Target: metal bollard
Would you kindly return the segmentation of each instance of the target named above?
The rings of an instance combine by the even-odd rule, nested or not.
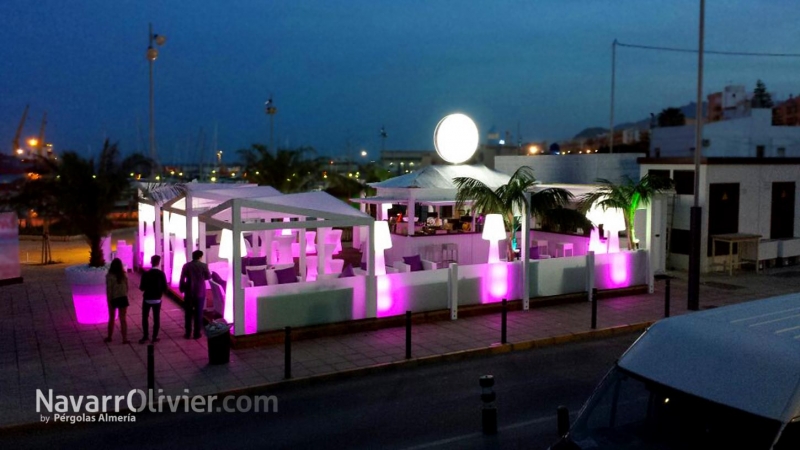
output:
[[[592,291],[591,317],[591,329],[597,329],[597,288],[593,288]]]
[[[152,393],[155,389],[154,380],[154,344],[148,344],[147,349],[147,387],[148,391]]]
[[[405,322],[405,359],[411,359],[411,332],[412,322],[411,317],[412,311],[406,311]]]
[[[285,368],[285,379],[291,379],[291,327],[287,326],[285,329],[285,350],[284,348],[285,358],[284,362]]]
[[[670,308],[671,286],[671,282],[670,278],[666,278],[665,281],[665,304],[664,317],[670,317]]]
[[[492,375],[484,375],[479,378],[479,383],[482,390],[481,399],[483,403],[482,410],[482,428],[483,434],[493,435],[497,433],[497,409],[495,404],[496,394],[493,389],[494,383],[494,379]]]
[[[507,344],[507,299],[502,299],[501,322],[501,344]]]
[[[569,420],[569,412],[567,406],[559,406],[557,409],[557,427],[558,435],[562,437],[568,433],[570,425]]]

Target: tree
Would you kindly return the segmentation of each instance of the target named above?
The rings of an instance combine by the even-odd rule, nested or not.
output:
[[[595,180],[601,185],[598,189],[581,197],[579,209],[585,213],[594,205],[601,207],[604,211],[610,208],[616,208],[622,211],[628,239],[628,249],[632,250],[636,241],[635,233],[633,225],[636,211],[640,205],[644,206],[648,205],[655,194],[671,189],[674,183],[671,179],[659,176],[651,176],[647,174],[637,182],[626,176],[621,184],[615,184],[605,179]]]
[[[131,172],[148,172],[153,166],[152,160],[140,154],[134,154],[121,160],[117,144],[111,144],[106,139],[97,162],[92,158],[86,159],[72,151],[65,152],[60,159],[41,158],[37,160],[39,176],[25,183],[16,201],[37,205],[44,215],[61,219],[82,232],[90,246],[90,256],[89,265],[93,267],[102,267],[106,264],[101,247],[102,241],[112,230],[112,222],[109,216],[113,211],[116,202],[123,199],[130,186],[129,176]]]
[[[525,196],[536,183],[532,167],[523,166],[516,170],[507,183],[493,190],[482,182],[470,177],[458,177],[453,180],[458,190],[456,196],[456,209],[463,209],[466,203],[472,203],[472,207],[475,214],[502,214],[508,235],[507,242],[507,253],[509,262],[514,258],[512,242],[517,226],[515,217],[527,213],[539,218],[549,218],[555,222],[589,228],[590,223],[582,214],[577,211],[565,208],[573,198],[571,193],[563,189],[557,188],[544,189],[530,194],[530,204]]]
[[[275,155],[268,151],[267,147],[261,144],[253,144],[250,149],[243,149],[238,152],[243,158],[247,180],[262,185],[267,185],[273,187],[283,193],[292,193],[305,191],[321,180],[321,170],[324,164],[321,158],[307,158],[307,155],[313,155],[316,151],[311,147],[302,147],[295,149],[279,149]]]
[[[771,96],[767,90],[765,85],[762,80],[758,79],[753,94],[751,102],[752,108],[771,108],[774,104],[772,100]]]
[[[659,127],[670,127],[681,126],[685,125],[685,114],[678,108],[670,107],[661,111],[658,115],[657,119]]]

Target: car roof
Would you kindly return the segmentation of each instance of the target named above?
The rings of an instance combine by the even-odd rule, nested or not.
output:
[[[650,327],[618,361],[619,366],[636,374],[682,391],[761,416],[787,422],[800,416],[800,293],[781,296],[698,312],[662,320]]]

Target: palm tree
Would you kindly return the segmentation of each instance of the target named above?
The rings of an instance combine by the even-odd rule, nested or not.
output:
[[[565,208],[571,201],[573,197],[571,193],[563,189],[557,188],[549,188],[531,193],[529,204],[525,196],[536,183],[532,167],[522,166],[512,175],[507,184],[501,186],[494,190],[478,180],[468,177],[458,177],[453,180],[458,189],[456,197],[456,209],[462,209],[466,203],[472,203],[472,208],[476,214],[486,214],[497,213],[503,216],[506,230],[508,230],[507,249],[508,261],[512,260],[514,256],[512,241],[517,227],[515,217],[524,214],[529,214],[538,218],[550,218],[555,222],[585,227],[589,227],[589,221],[579,212]]]
[[[250,149],[243,149],[238,151],[243,159],[247,179],[260,185],[271,186],[283,193],[303,192],[311,188],[315,182],[320,181],[320,173],[323,166],[323,160],[319,158],[310,158],[306,156],[315,154],[315,150],[311,147],[302,147],[295,149],[279,149],[274,156],[263,144],[253,144]]]
[[[647,174],[637,182],[626,176],[621,184],[615,184],[605,179],[596,179],[600,186],[596,190],[581,197],[579,209],[586,212],[594,205],[601,207],[604,211],[610,208],[617,208],[623,212],[625,228],[628,238],[628,250],[632,250],[636,241],[634,226],[635,213],[639,206],[647,206],[654,195],[668,190],[673,187],[673,181],[666,177]]]
[[[129,176],[131,172],[146,172],[153,166],[152,161],[141,154],[134,154],[120,161],[120,155],[117,144],[110,144],[106,139],[97,162],[92,158],[86,159],[72,151],[65,152],[59,160],[42,158],[38,159],[40,177],[25,183],[19,196],[20,201],[36,201],[48,216],[58,218],[80,230],[86,238],[90,246],[90,256],[89,265],[93,267],[103,267],[105,262],[101,246],[103,239],[112,231],[112,222],[109,216],[113,210],[116,202],[122,199],[130,186]]]

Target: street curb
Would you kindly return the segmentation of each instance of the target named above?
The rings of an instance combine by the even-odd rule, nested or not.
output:
[[[285,380],[201,395],[206,398],[213,395],[217,397],[251,395],[269,388],[281,388],[289,386],[301,386],[340,380],[410,368],[421,367],[443,362],[454,362],[476,357],[484,357],[578,342],[604,338],[643,331],[656,321],[643,322],[587,331],[506,344],[493,344],[487,347],[482,347],[379,364],[329,373]],[[33,431],[45,427],[61,426],[76,427],[70,423],[46,424],[39,422],[24,423],[0,426],[0,435],[11,432]],[[121,409],[118,414],[126,414],[130,412],[126,409]],[[98,416],[103,413],[82,413],[91,416]],[[153,414],[145,409],[144,414]]]
[[[408,368],[421,367],[441,362],[453,362],[475,357],[490,356],[537,348],[541,348],[596,339],[602,339],[630,333],[643,331],[656,321],[648,321],[639,323],[615,326],[607,328],[513,343],[499,344],[447,353],[379,364],[336,372],[291,379],[225,391],[210,395],[224,396],[229,395],[248,395],[267,388],[280,388],[285,386],[308,385],[316,383],[340,380],[360,376],[393,371]]]

